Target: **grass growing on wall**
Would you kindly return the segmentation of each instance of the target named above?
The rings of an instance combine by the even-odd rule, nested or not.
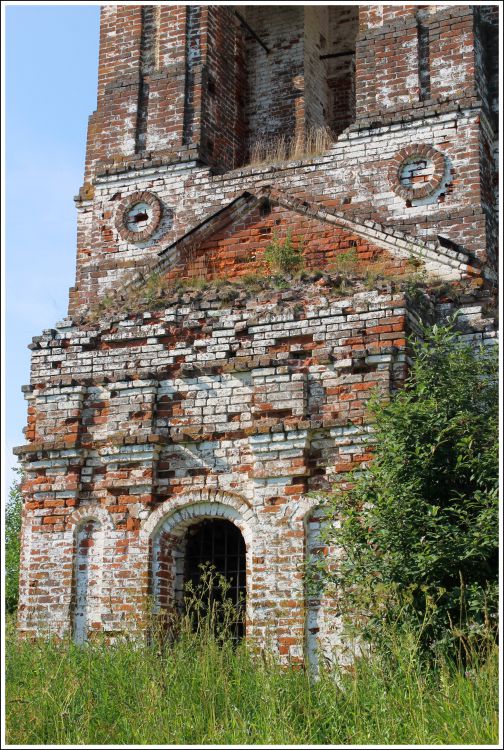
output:
[[[84,646],[54,640],[18,641],[12,625],[8,626],[6,672],[6,731],[8,744],[182,744],[490,744],[498,742],[498,675],[497,650],[492,651],[485,663],[475,662],[461,670],[446,662],[433,666],[422,664],[413,639],[398,635],[388,660],[361,658],[353,671],[341,674],[323,673],[316,682],[302,669],[279,667],[270,656],[254,657],[243,643],[236,648],[229,639],[220,644],[209,632],[195,635],[186,630],[175,644],[164,648],[123,643],[111,647],[99,642]]]
[[[300,160],[319,156],[328,151],[336,138],[328,127],[312,127],[308,132],[291,137],[285,135],[275,136],[265,136],[257,139],[250,144],[248,163],[243,166],[251,167],[291,160]]]

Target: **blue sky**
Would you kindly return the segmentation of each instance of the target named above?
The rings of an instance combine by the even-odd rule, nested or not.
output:
[[[12,467],[16,465],[11,447],[25,443],[22,431],[26,418],[26,404],[20,387],[29,381],[30,352],[27,347],[32,337],[49,328],[67,314],[68,289],[74,282],[76,244],[76,213],[73,198],[82,183],[88,115],[95,109],[99,34],[99,4],[69,5],[59,4],[52,6],[37,4],[5,7],[5,331],[5,409],[4,482],[8,487],[13,478]]]

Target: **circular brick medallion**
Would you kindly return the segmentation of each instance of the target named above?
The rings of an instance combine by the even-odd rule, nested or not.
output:
[[[142,192],[136,192],[126,197],[119,205],[116,212],[115,225],[119,234],[124,240],[134,243],[143,242],[153,235],[160,223],[162,214],[162,207],[158,198],[154,194],[144,191]]]
[[[389,172],[389,178],[393,191],[403,198],[408,200],[425,198],[435,193],[441,185],[445,174],[445,159],[444,155],[432,147],[425,144],[410,144],[399,151],[392,160]]]

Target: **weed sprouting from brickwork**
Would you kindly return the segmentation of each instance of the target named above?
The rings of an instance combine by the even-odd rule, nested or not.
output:
[[[406,267],[399,273],[385,258],[377,257],[364,260],[360,259],[356,248],[352,247],[340,253],[329,263],[328,270],[333,273],[338,273],[343,275],[361,278],[366,288],[370,290],[374,288],[379,280],[383,280],[393,283],[399,283],[403,282],[409,285],[426,281],[422,268],[422,261],[412,255],[406,262]]]
[[[296,247],[293,242],[291,232],[287,231],[285,239],[282,242],[275,233],[272,241],[267,246],[264,253],[264,258],[273,273],[291,273],[300,270],[303,264],[303,244],[302,242]]]
[[[284,242],[277,239],[270,243],[265,253],[268,269],[244,274],[235,278],[228,277],[208,278],[199,275],[173,280],[155,272],[141,285],[130,286],[115,297],[108,295],[96,304],[86,315],[86,322],[92,324],[107,318],[148,309],[153,311],[165,308],[180,301],[183,293],[217,293],[222,304],[232,301],[241,295],[249,296],[267,290],[282,290],[295,286],[308,285],[323,279],[331,296],[347,296],[352,293],[373,289],[380,282],[410,289],[416,284],[425,285],[427,280],[422,270],[409,263],[402,273],[390,269],[379,259],[358,262],[355,249],[341,253],[325,268],[304,268],[302,246],[295,246],[289,237]]]
[[[358,269],[359,260],[357,251],[354,247],[338,254],[330,264],[330,270],[341,273],[356,273]]]

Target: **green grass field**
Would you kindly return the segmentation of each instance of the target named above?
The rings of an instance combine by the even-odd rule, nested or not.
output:
[[[412,642],[397,642],[389,661],[361,659],[353,672],[339,675],[325,673],[315,682],[303,670],[278,667],[270,657],[254,658],[244,644],[235,649],[229,642],[221,646],[211,637],[200,638],[188,633],[172,646],[164,649],[125,643],[110,647],[99,643],[77,647],[71,643],[42,640],[31,642],[17,640],[12,624],[7,628],[6,659],[6,731],[8,744],[230,744],[498,744],[498,652],[493,652],[485,664],[461,671],[446,663],[435,668],[422,666]]]

